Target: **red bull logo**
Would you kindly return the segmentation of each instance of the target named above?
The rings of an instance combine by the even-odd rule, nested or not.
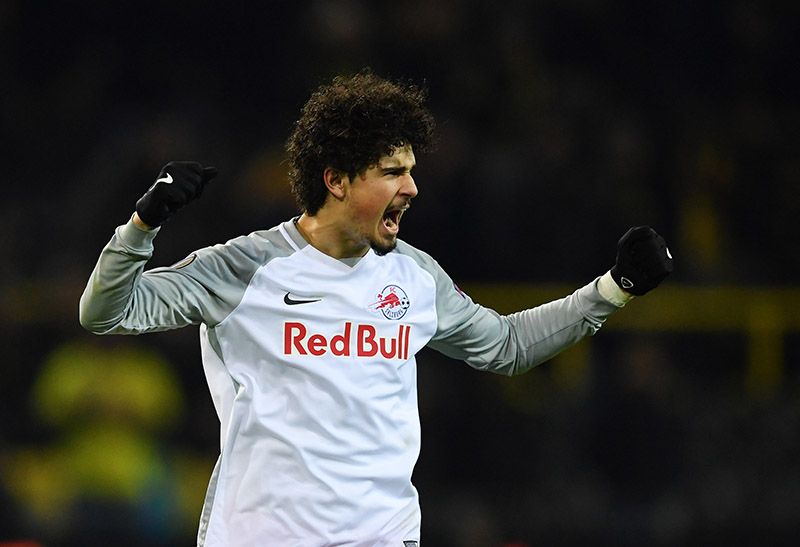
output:
[[[407,295],[403,289],[396,285],[390,284],[383,289],[377,296],[376,300],[367,307],[372,311],[382,313],[387,319],[394,320],[398,320],[404,316],[410,305],[410,301]]]
[[[310,333],[308,327],[303,322],[285,322],[283,335],[285,355],[318,356],[331,355],[341,357],[348,357],[353,356],[371,358],[379,355],[384,358],[405,360],[409,358],[410,325],[399,324],[396,336],[379,336],[377,327],[367,324],[354,324],[348,321],[344,323],[342,331],[331,336],[320,333]]]

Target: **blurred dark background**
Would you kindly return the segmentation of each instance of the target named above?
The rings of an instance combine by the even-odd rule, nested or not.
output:
[[[282,145],[310,92],[335,75],[370,67],[379,74],[426,84],[442,138],[438,153],[417,159],[418,198],[403,224],[403,239],[431,253],[466,291],[501,310],[510,297],[520,307],[584,284],[613,265],[616,241],[631,225],[650,224],[665,236],[676,259],[676,272],[654,295],[635,300],[598,335],[522,377],[507,379],[476,372],[427,350],[418,357],[423,447],[415,478],[423,506],[425,546],[578,545],[795,545],[800,539],[800,350],[796,312],[800,258],[795,233],[800,210],[800,77],[798,71],[800,4],[786,1],[561,1],[332,0],[217,3],[212,1],[50,2],[0,1],[0,116],[3,183],[0,283],[0,331],[4,358],[0,400],[0,542],[27,539],[49,547],[124,545],[161,547],[193,544],[205,487],[218,451],[218,423],[205,385],[195,328],[135,338],[99,338],[80,329],[76,304],[100,250],[168,160],[191,159],[219,167],[220,175],[201,200],[179,214],[159,236],[152,266],[174,263],[195,249],[276,224],[296,213],[285,175]]]

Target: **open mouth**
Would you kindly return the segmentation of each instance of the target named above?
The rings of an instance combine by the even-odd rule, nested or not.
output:
[[[399,230],[399,223],[404,211],[409,207],[405,206],[406,207],[388,210],[384,215],[382,220],[384,228],[391,234],[396,235]]]

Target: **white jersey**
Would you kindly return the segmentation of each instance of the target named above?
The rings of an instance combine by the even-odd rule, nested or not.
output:
[[[143,271],[157,231],[142,231],[130,222],[120,227],[104,250],[81,300],[81,322],[93,332],[134,334],[200,324],[203,365],[221,425],[221,455],[214,470],[201,518],[197,545],[206,547],[317,546],[399,546],[420,539],[420,511],[417,493],[410,478],[420,450],[420,428],[417,405],[415,353],[427,345],[480,369],[514,375],[544,361],[596,329],[619,307],[600,296],[597,280],[563,299],[505,317],[472,302],[428,255],[399,240],[396,250],[382,257],[370,252],[356,261],[336,260],[303,241],[292,220],[273,228],[195,252],[176,266]]]

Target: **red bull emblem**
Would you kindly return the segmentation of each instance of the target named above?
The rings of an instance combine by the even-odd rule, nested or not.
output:
[[[407,295],[403,289],[396,285],[388,285],[377,295],[377,299],[368,306],[371,311],[382,313],[387,319],[394,320],[398,320],[404,316],[410,305],[410,301]]]

